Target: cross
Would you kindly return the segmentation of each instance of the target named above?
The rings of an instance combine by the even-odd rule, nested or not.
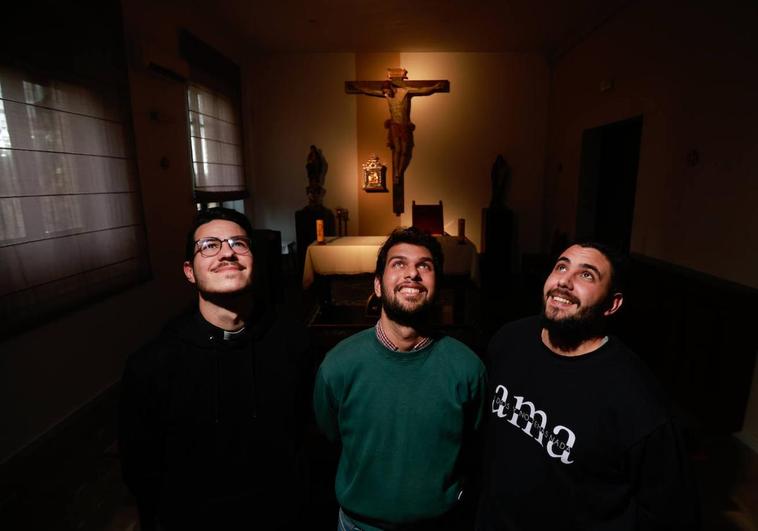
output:
[[[345,91],[349,94],[362,94],[385,98],[389,106],[390,118],[384,124],[388,131],[388,146],[392,150],[393,211],[397,216],[404,212],[404,175],[412,157],[414,124],[410,121],[411,103],[411,98],[415,96],[424,96],[439,92],[449,92],[449,80],[439,80],[407,81],[407,71],[402,68],[388,68],[388,81],[345,81]]]

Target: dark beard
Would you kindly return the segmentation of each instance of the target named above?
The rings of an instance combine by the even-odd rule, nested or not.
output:
[[[432,301],[428,301],[412,310],[407,309],[400,304],[397,300],[389,300],[385,294],[384,286],[382,286],[381,294],[380,298],[384,312],[390,320],[402,326],[406,326],[418,331],[428,329],[432,311]]]
[[[548,332],[550,342],[561,351],[570,351],[574,350],[587,340],[603,336],[605,331],[607,318],[603,315],[608,306],[607,300],[587,308],[580,314],[568,318],[556,320],[550,318],[546,315],[544,303],[541,318],[542,327]]]

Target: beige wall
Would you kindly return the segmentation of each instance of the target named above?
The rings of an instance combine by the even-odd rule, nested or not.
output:
[[[490,169],[497,155],[502,154],[510,164],[513,173],[511,189],[507,203],[515,211],[519,229],[518,239],[521,252],[533,252],[538,250],[541,227],[542,181],[544,172],[549,72],[544,59],[537,54],[405,53],[401,55],[402,66],[408,70],[410,79],[450,79],[451,93],[413,99],[412,120],[416,123],[414,156],[406,176],[406,212],[402,217],[404,226],[411,224],[411,201],[415,199],[419,203],[434,203],[441,199],[443,203],[445,228],[448,233],[457,234],[457,218],[465,218],[467,235],[479,248],[481,237],[481,209],[489,204],[491,196]]]
[[[451,84],[450,92],[413,98],[411,118],[415,125],[413,158],[405,174],[405,212],[399,219],[391,213],[391,195],[360,192],[361,234],[385,233],[395,225],[411,225],[411,202],[428,203],[443,201],[446,232],[457,234],[457,218],[466,218],[467,236],[479,247],[481,236],[481,209],[489,204],[491,194],[490,169],[497,155],[502,153],[513,167],[513,183],[508,203],[515,211],[519,222],[521,249],[527,252],[537,250],[539,243],[547,118],[548,86],[548,67],[540,56],[532,54],[414,53],[396,54],[360,54],[357,59],[360,79],[386,80],[386,67],[399,66],[408,69],[409,80],[448,79]],[[382,125],[389,116],[387,105],[381,98],[356,96],[359,100],[358,115],[359,163],[365,162],[371,152],[376,152],[388,167],[388,184],[391,180],[391,152],[386,146],[386,131]]]
[[[350,234],[358,234],[359,212],[355,182],[356,150],[356,102],[344,93],[344,81],[355,77],[354,54],[276,54],[256,57],[250,60],[249,77],[249,89],[254,103],[252,109],[252,160],[253,170],[252,199],[255,226],[282,231],[283,241],[295,241],[295,212],[308,204],[305,191],[308,181],[305,167],[310,145],[315,145],[321,150],[328,163],[325,185],[324,205],[334,211],[339,207],[348,209],[350,217],[348,228]]]
[[[547,165],[545,237],[556,227],[572,233],[574,229],[581,136],[585,129],[642,114],[644,118],[632,241],[632,251],[758,288],[758,211],[753,205],[755,194],[755,155],[758,144],[758,69],[758,39],[753,29],[758,21],[755,5],[709,2],[696,6],[691,2],[661,3],[646,1],[633,4],[559,61],[554,70]],[[687,164],[687,153],[697,149],[701,160],[695,167]],[[600,82],[613,79],[615,89],[601,94]]]

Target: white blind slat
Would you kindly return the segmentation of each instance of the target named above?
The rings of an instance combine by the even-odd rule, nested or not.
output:
[[[122,158],[127,156],[125,139],[122,124],[91,117],[38,107],[31,105],[0,99],[2,106],[0,110],[7,125],[9,134],[0,136],[0,147],[28,150],[70,153]]]
[[[212,117],[198,114],[193,111],[189,111],[190,127],[190,134],[192,137],[205,138],[239,146],[241,145],[241,140],[240,129],[238,125],[220,120]]]
[[[13,197],[29,195],[51,195],[67,193],[81,194],[136,191],[137,179],[135,167],[132,160],[124,158],[114,158],[32,151],[22,151],[10,149],[0,149],[0,192],[0,197]]]
[[[0,65],[0,78],[2,82],[2,90],[0,96],[4,99],[51,109],[119,122],[126,121],[125,113],[119,97],[109,91],[95,90],[69,83],[48,79],[43,82],[36,80],[28,74]]]

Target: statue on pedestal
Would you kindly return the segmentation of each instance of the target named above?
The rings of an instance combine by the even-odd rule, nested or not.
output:
[[[311,145],[307,158],[306,167],[308,181],[308,185],[306,188],[306,192],[310,206],[322,206],[323,197],[326,191],[323,187],[328,166],[327,162],[322,153],[315,145]]]
[[[307,156],[306,169],[308,181],[306,192],[308,203],[305,207],[295,212],[296,222],[296,243],[300,268],[303,264],[307,247],[316,239],[316,220],[322,220],[324,225],[324,235],[329,236],[335,236],[335,220],[333,212],[323,205],[323,199],[326,192],[324,185],[328,164],[321,150],[312,144]]]

